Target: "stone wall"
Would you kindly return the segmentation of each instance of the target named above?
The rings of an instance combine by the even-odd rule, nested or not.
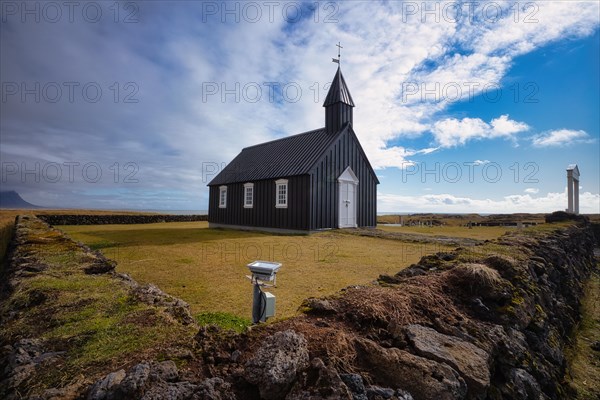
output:
[[[120,326],[136,329],[140,336],[154,336],[161,331],[168,332],[169,355],[190,351],[176,346],[177,333],[189,342],[198,328],[185,302],[163,292],[152,284],[139,284],[129,276],[114,272],[116,263],[84,245],[73,241],[63,233],[35,217],[25,215],[17,218],[7,266],[0,271],[0,400],[29,399],[81,399],[98,378],[111,371],[111,363],[91,360],[86,364],[73,363],[73,359],[97,345],[96,355],[111,351],[111,346],[123,346],[115,332],[128,332]],[[156,357],[160,349],[140,342],[137,353],[119,354],[115,357],[116,364],[139,363],[145,357]],[[170,376],[177,371],[174,362],[149,363],[165,376]],[[83,335],[72,332],[89,318],[97,323]],[[124,348],[135,345],[132,337]],[[137,398],[128,394],[125,398]],[[62,383],[54,386],[56,380]]]
[[[566,363],[563,350],[570,334],[580,316],[579,307],[583,286],[596,262],[593,255],[594,237],[591,225],[584,219],[569,227],[547,225],[539,230],[516,232],[480,246],[424,257],[419,263],[392,276],[380,276],[379,286],[354,286],[330,298],[308,299],[303,305],[304,315],[267,326],[240,338],[221,342],[202,331],[197,340],[205,350],[204,359],[214,374],[231,383],[231,395],[246,399],[416,399],[565,399],[573,395],[564,383]]]
[[[209,220],[207,215],[170,215],[166,214],[138,215],[120,215],[116,214],[112,215],[49,215],[38,215],[36,216],[52,226],[67,225],[92,225],[115,224],[139,224],[169,222],[184,222],[205,221]]]

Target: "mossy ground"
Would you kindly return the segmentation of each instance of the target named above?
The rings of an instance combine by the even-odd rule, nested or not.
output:
[[[80,265],[88,256],[72,242],[62,239],[59,232],[46,230],[39,220],[28,223],[27,242],[20,246],[18,254],[32,264],[44,266],[40,270],[30,273],[25,269],[20,271],[12,292],[0,305],[0,313],[4,316],[17,313],[0,328],[0,337],[5,344],[11,344],[23,338],[33,338],[42,340],[46,351],[66,352],[44,368],[38,368],[35,379],[27,385],[28,393],[34,393],[47,387],[61,387],[84,375],[88,379],[96,379],[112,367],[122,367],[178,345],[188,344],[196,329],[190,326],[184,326],[176,322],[167,314],[154,307],[140,302],[132,296],[129,286],[110,274],[86,275]]]
[[[199,325],[216,325],[228,330],[232,330],[238,333],[244,332],[252,323],[250,319],[237,317],[231,314],[222,312],[204,312],[196,315],[196,320]]]
[[[572,344],[567,348],[566,355],[568,362],[568,370],[567,377],[571,386],[576,389],[576,394],[575,398],[579,400],[596,399],[600,398],[600,355],[600,351],[596,351],[591,348],[592,343],[596,342],[600,342],[600,263],[598,263],[596,269],[592,275],[585,288],[585,296],[583,300],[581,310],[582,314],[582,318],[575,331],[572,337]]]

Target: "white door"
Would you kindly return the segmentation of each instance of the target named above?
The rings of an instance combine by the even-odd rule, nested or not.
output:
[[[349,166],[338,179],[338,196],[339,202],[338,206],[339,212],[339,218],[338,227],[341,228],[356,227],[356,214],[357,210],[356,203],[358,180]]]

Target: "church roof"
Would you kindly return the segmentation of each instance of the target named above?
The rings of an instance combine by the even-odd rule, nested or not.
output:
[[[315,130],[244,148],[208,185],[210,186],[277,178],[301,175],[309,173],[311,168],[323,153],[345,128],[341,129],[338,133],[333,135],[327,132],[325,128]]]
[[[338,66],[337,72],[331,84],[330,88],[323,105],[325,107],[340,102],[347,104],[353,107],[355,106],[349,90],[347,86],[344,78],[341,71],[340,67]]]

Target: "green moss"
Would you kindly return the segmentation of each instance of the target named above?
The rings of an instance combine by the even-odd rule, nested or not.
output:
[[[514,307],[510,305],[506,305],[506,306],[499,307],[498,306],[497,311],[502,314],[506,314],[515,315],[516,313],[516,311]]]
[[[548,338],[547,336],[547,341],[550,346],[555,349],[559,349],[562,348],[559,338],[559,336],[554,328],[549,333]]]
[[[530,351],[525,351],[523,358],[521,361],[521,366],[525,368],[527,368],[531,367],[534,363],[534,362],[530,353],[528,352]]]
[[[539,323],[543,323],[546,320],[547,316],[541,305],[537,304],[535,306],[535,310],[534,321]]]
[[[511,303],[514,305],[520,305],[524,303],[524,298],[519,296],[515,297],[514,296],[511,300]]]
[[[114,247],[117,243],[111,241],[105,240],[99,240],[101,241],[94,242],[89,244],[90,249],[95,250],[100,250],[102,249]]]
[[[74,253],[70,251],[64,251],[57,254],[53,254],[45,256],[45,261],[50,265],[64,268],[67,267],[72,267],[77,261],[74,256]]]
[[[0,326],[0,338],[9,343],[22,337],[37,338],[42,340],[46,348],[51,351],[66,351],[66,355],[54,361],[51,368],[37,368],[34,377],[27,384],[27,395],[40,394],[46,387],[64,387],[83,373],[87,376],[103,375],[116,366],[123,365],[144,357],[152,358],[159,350],[185,343],[192,337],[196,329],[192,326],[184,326],[173,322],[172,318],[156,308],[138,301],[131,296],[129,287],[111,275],[86,275],[81,270],[81,263],[90,261],[93,257],[55,231],[48,231],[44,225],[34,220],[26,223],[31,240],[19,247],[19,251],[32,259],[31,263],[46,265],[41,271],[24,274],[18,281],[9,298],[0,305],[0,313],[5,314],[16,311],[17,317]]]
[[[244,331],[251,325],[251,321],[249,319],[241,318],[229,313],[223,312],[204,312],[194,316],[199,325],[208,325],[213,324],[225,329],[232,330],[236,332],[240,333]]]
[[[305,306],[301,306],[298,308],[298,312],[303,314],[307,314],[311,312],[313,309],[311,307]]]

